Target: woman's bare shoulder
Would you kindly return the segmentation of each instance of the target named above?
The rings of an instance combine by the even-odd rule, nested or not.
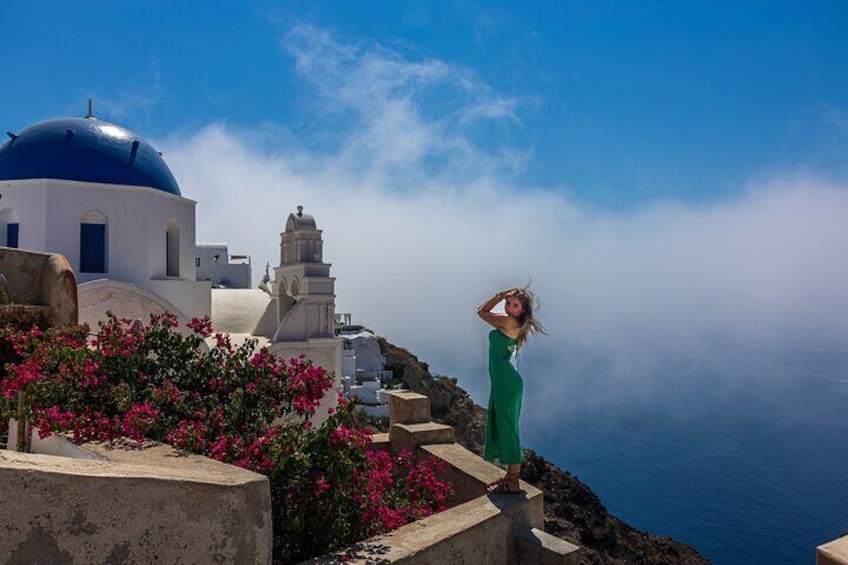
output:
[[[504,324],[505,325],[499,327],[500,331],[509,337],[513,339],[517,339],[520,333],[520,327],[518,323],[512,317],[507,317],[507,319]]]
[[[519,333],[521,333],[517,330],[513,330],[506,328],[499,328],[499,331],[508,337],[512,339],[518,339]]]

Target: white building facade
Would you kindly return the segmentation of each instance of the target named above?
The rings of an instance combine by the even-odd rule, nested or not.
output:
[[[184,320],[210,314],[209,283],[195,281],[195,201],[182,197],[176,181],[159,153],[135,134],[115,124],[89,117],[52,120],[28,127],[0,147],[0,243],[7,246],[62,253],[72,265],[78,277],[81,320],[94,324],[109,309],[121,316],[146,319],[149,313],[170,310]]]
[[[213,288],[243,289],[252,287],[251,277],[251,261],[249,255],[230,255],[227,243],[197,243],[195,254],[196,279],[200,281],[209,281]]]

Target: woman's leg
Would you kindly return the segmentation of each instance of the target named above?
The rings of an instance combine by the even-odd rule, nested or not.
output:
[[[507,470],[505,476],[488,485],[489,492],[497,494],[518,494],[523,493],[520,487],[520,479],[521,463],[507,465]]]
[[[507,484],[510,488],[514,486],[517,489],[519,487],[519,483],[521,470],[521,463],[515,464],[509,464],[507,467],[507,473],[506,477],[507,481]]]

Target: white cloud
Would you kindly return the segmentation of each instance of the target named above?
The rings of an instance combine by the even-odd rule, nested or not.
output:
[[[848,334],[848,267],[843,254],[848,236],[848,186],[815,176],[786,176],[756,180],[734,198],[705,206],[666,201],[625,212],[600,212],[569,199],[560,191],[520,187],[509,166],[499,165],[498,154],[518,149],[477,144],[461,118],[474,113],[508,125],[517,121],[515,102],[498,97],[471,73],[440,61],[409,61],[396,52],[371,44],[345,44],[321,29],[296,27],[283,41],[303,78],[318,93],[316,129],[300,135],[298,142],[278,151],[257,147],[254,133],[214,123],[188,137],[166,141],[167,154],[185,195],[197,200],[198,240],[228,241],[233,252],[250,252],[256,265],[278,262],[278,238],[288,214],[302,203],[324,231],[325,255],[337,279],[338,308],[434,364],[435,368],[463,378],[462,384],[481,401],[485,390],[485,327],[475,318],[475,306],[497,289],[531,281],[541,300],[540,315],[552,334],[531,344],[523,361],[536,403],[558,402],[570,393],[619,388],[635,399],[649,397],[669,379],[656,377],[663,367],[693,373],[704,362],[715,368],[735,361],[715,353],[759,355],[793,343],[844,344]],[[334,148],[306,139],[316,133],[337,137]]]
[[[486,167],[494,171],[503,171],[520,164],[522,159],[501,160],[497,154],[480,152],[472,139],[485,124],[505,120],[513,125],[520,124],[517,113],[519,100],[499,96],[471,71],[432,59],[410,61],[397,52],[372,43],[343,44],[327,31],[310,26],[299,26],[292,29],[281,42],[293,59],[298,74],[314,91],[312,123],[318,126],[320,139],[326,140],[328,132],[337,142],[336,161],[342,161],[346,170],[383,182],[394,183],[395,190],[433,181],[434,171],[446,174],[462,174],[467,167]],[[513,148],[504,147],[505,154],[509,154]]]

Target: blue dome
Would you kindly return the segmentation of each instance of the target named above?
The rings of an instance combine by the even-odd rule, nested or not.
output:
[[[28,127],[0,147],[0,180],[13,180],[46,178],[150,187],[176,195],[181,195],[177,182],[160,154],[148,143],[132,132],[118,125],[92,118],[65,118],[46,121]]]

